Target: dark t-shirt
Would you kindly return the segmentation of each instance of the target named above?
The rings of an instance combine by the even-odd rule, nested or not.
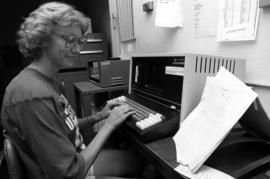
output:
[[[40,73],[34,69],[26,68],[13,79],[6,89],[1,112],[2,125],[15,144],[26,170],[26,174],[28,178],[42,179],[45,178],[50,179],[73,178],[82,178],[85,162],[83,158],[79,153],[85,146],[79,132],[77,119],[73,110],[64,97],[61,85],[57,80],[49,78]]]

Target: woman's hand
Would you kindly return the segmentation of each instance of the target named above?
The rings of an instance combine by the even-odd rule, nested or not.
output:
[[[128,105],[123,105],[121,106],[117,106],[112,109],[109,116],[106,121],[105,126],[106,126],[113,130],[117,128],[126,118],[135,113],[134,109],[133,109]]]
[[[99,112],[100,120],[106,119],[110,115],[111,111],[114,107],[123,105],[123,103],[119,101],[109,101],[111,102],[107,102],[106,106]]]

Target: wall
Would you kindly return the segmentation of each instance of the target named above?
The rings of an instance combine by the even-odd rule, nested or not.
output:
[[[193,25],[194,23],[193,14],[194,12],[193,1],[189,0],[184,0],[184,28],[171,28],[173,29],[165,28],[155,27],[154,23],[156,6],[156,0],[154,0],[154,11],[150,13],[143,12],[142,5],[150,0],[133,0],[134,18],[134,25],[135,35],[138,40],[138,51],[140,54],[151,53],[198,53],[242,58],[246,58],[246,82],[250,84],[255,84],[255,88],[258,93],[264,107],[270,116],[270,70],[268,70],[270,66],[270,42],[269,38],[270,30],[270,8],[261,9],[256,41],[234,42],[217,42],[215,37],[207,37],[196,39],[194,33]],[[209,3],[209,9],[215,18],[217,24],[218,12],[218,0],[207,0],[212,2]]]

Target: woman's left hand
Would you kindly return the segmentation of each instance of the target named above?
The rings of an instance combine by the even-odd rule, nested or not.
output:
[[[105,106],[99,113],[101,119],[100,120],[106,119],[110,114],[112,109],[117,106],[119,106],[123,105],[123,103],[118,101],[109,101],[111,102],[107,102]]]

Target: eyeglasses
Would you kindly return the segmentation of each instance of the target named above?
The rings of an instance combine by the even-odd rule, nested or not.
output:
[[[80,51],[83,48],[87,41],[87,38],[84,36],[80,37],[80,38],[73,36],[65,35],[61,35],[54,32],[53,34],[54,34],[59,37],[63,39],[64,41],[65,39],[65,47],[68,48],[72,48],[76,46],[77,45],[79,45]]]

